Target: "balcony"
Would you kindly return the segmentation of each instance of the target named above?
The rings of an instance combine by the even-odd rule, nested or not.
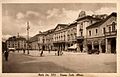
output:
[[[77,40],[82,39],[84,39],[84,36],[77,36],[76,38]]]
[[[63,40],[56,40],[58,41],[53,41],[53,43],[65,43],[67,41]]]
[[[112,36],[117,35],[117,31],[112,31],[110,32],[105,32],[105,35],[108,36]]]

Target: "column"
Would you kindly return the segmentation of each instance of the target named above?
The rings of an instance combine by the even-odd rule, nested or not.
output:
[[[101,42],[100,40],[99,42],[99,49],[100,53],[102,53]]]
[[[79,32],[80,28],[80,23],[78,23],[77,26],[77,37],[81,36],[80,35],[80,30]],[[77,52],[80,52],[80,50],[79,43],[80,43],[77,39]]]
[[[83,42],[83,48],[85,48],[85,51],[88,51],[87,42],[86,37]]]
[[[77,36],[80,36],[80,30],[79,32],[80,28],[80,24],[78,22],[77,27]]]
[[[77,42],[77,52],[80,52],[79,42],[78,44]]]
[[[109,41],[106,37],[106,53],[111,53],[111,46],[110,39]]]
[[[105,49],[106,47],[105,51],[107,54],[108,50],[108,46],[107,48],[108,42],[106,41],[108,41],[106,37],[105,42]]]
[[[68,46],[66,42],[65,45],[65,51],[67,51]]]
[[[94,49],[94,42],[92,40],[92,49]]]

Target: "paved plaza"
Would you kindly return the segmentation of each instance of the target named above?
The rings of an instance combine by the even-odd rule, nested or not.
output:
[[[117,69],[116,56],[118,55],[114,54],[106,54],[101,53],[98,55],[94,54],[90,55],[86,53],[82,53],[78,52],[77,53],[71,52],[62,52],[65,53],[61,56],[57,56],[55,55],[55,51],[51,51],[50,54],[48,51],[44,51],[43,57],[40,57],[40,52],[38,51],[30,51],[30,53],[29,55],[25,54],[28,52],[26,51],[24,55],[22,51],[16,51],[14,52],[10,52],[9,56],[9,60],[6,62],[3,57],[2,61],[3,67],[2,69],[3,73],[115,73]]]

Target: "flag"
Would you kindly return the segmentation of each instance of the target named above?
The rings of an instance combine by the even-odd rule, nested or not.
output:
[[[29,30],[30,29],[29,24],[29,22],[27,22],[27,30]]]

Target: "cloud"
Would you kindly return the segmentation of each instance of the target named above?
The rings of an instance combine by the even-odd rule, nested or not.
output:
[[[26,16],[22,13],[20,12],[16,14],[16,18],[18,19],[21,19],[25,17]]]
[[[39,17],[41,15],[37,12],[33,11],[26,11],[26,13],[25,14],[21,12],[19,12],[16,14],[16,18],[19,19],[25,19],[35,17]]]
[[[39,16],[39,13],[34,11],[27,11],[26,14],[27,17],[31,16],[29,15]]]
[[[106,7],[102,7],[102,8],[96,11],[95,10],[95,14],[111,14],[113,12],[117,12],[117,8],[109,7],[110,8]]]
[[[104,14],[108,14],[109,15],[113,12],[117,12],[117,8],[111,7],[107,8],[109,7],[103,7],[95,11],[87,10],[86,9],[86,14],[88,15],[97,14],[95,15],[99,14],[97,15]]]
[[[67,10],[64,8],[61,10],[63,11],[63,15],[66,16],[66,17],[69,23],[70,22],[71,22],[77,19],[79,14],[81,10]]]
[[[2,26],[3,24],[2,29],[2,35],[5,35],[3,36],[8,35],[6,36],[11,35],[12,36],[13,35],[17,35],[17,33],[24,33],[25,31],[25,22],[21,20],[20,22],[18,19],[15,19],[11,16],[3,16],[2,19]]]
[[[38,11],[26,10],[23,14],[22,10],[21,12],[18,12],[14,15],[17,17],[6,15],[8,16],[3,16],[2,19],[3,20],[2,23],[3,27],[2,25],[2,32],[5,38],[9,36],[7,35],[17,35],[18,31],[21,35],[24,35],[25,37],[26,33],[26,22],[29,21],[30,23],[30,36],[32,36],[36,34],[40,31],[45,31],[52,28],[55,28],[56,25],[61,23],[65,23],[66,24],[70,23],[74,21],[78,18],[79,12],[80,14],[81,9],[75,9],[77,10],[71,9],[61,8],[57,9],[59,8],[52,8],[54,9],[49,9],[47,10],[43,13],[42,13]],[[103,7],[95,11],[87,10],[85,10],[87,15],[98,14],[109,14],[114,11],[116,11],[116,8],[111,8]]]
[[[2,35],[2,41],[6,41],[6,39],[7,39],[12,36],[10,35]]]
[[[60,10],[55,8],[51,9],[53,10],[48,10],[47,13],[48,14],[47,18],[49,19],[50,18],[59,16]]]
[[[50,20],[55,21],[57,24],[57,22],[62,23],[68,23],[73,22],[76,18],[77,20],[78,15],[80,10],[66,10],[65,8],[59,9],[53,8],[52,10],[48,10],[47,13],[48,14],[47,19]]]

